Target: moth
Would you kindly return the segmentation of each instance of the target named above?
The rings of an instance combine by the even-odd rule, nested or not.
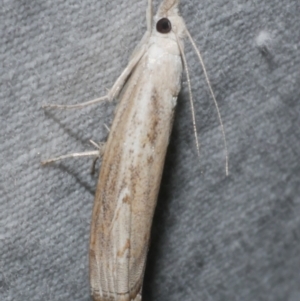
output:
[[[182,70],[186,70],[192,108],[193,106],[189,75],[183,50],[184,46],[183,39],[188,35],[194,47],[202,65],[205,77],[216,105],[219,117],[220,115],[202,59],[186,27],[183,19],[179,14],[178,8],[179,0],[163,0],[154,17],[152,13],[152,1],[148,0],[148,4],[146,16],[147,22],[147,30],[131,57],[128,64],[106,96],[83,104],[68,106],[48,105],[48,106],[65,108],[78,107],[96,103],[105,100],[112,100],[116,98],[120,100],[109,134],[108,140],[102,150],[102,164],[97,185],[92,216],[90,239],[89,259],[91,295],[95,301],[141,301],[143,280],[151,230],[151,225],[160,185],[166,153],[172,128],[174,112],[181,87]],[[74,157],[84,155],[98,155],[99,151],[80,154],[73,154],[49,160],[43,163],[48,163],[67,157]],[[197,149],[199,150],[197,135],[195,130]],[[224,128],[220,118],[222,132],[224,135]],[[195,128],[195,118],[193,113],[193,123]],[[226,151],[226,142],[224,138]]]

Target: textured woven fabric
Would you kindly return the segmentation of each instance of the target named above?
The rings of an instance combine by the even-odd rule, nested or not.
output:
[[[224,152],[218,118],[196,56],[188,42],[185,49],[190,69],[201,150],[200,159],[196,152],[186,80],[183,75],[183,87],[180,95],[155,217],[148,266],[144,283],[144,301],[226,301],[241,300],[300,301],[300,101],[300,0],[236,0],[215,0],[209,1],[187,0],[181,3],[180,10],[190,31],[202,53],[223,118],[228,146],[230,176],[225,177]],[[90,175],[91,159],[72,159],[46,167],[40,167],[40,160],[59,155],[93,149],[88,140],[104,141],[108,133],[104,125],[111,125],[115,103],[98,105],[78,110],[42,110],[41,105],[48,103],[75,104],[104,95],[124,68],[133,49],[144,33],[146,26],[145,17],[146,1],[102,0],[56,0],[22,1],[2,0],[0,12],[0,114],[0,301],[89,301],[88,260],[89,225],[97,176]]]

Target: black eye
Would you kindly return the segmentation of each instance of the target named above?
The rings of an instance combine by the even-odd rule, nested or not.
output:
[[[171,23],[167,18],[163,18],[161,19],[157,22],[156,27],[157,31],[161,33],[168,33],[170,32],[172,28]]]

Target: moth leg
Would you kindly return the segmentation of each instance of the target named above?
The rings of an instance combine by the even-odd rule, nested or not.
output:
[[[120,93],[128,78],[146,51],[146,48],[149,37],[149,33],[147,31],[142,40],[142,45],[138,45],[130,59],[127,65],[110,90],[107,95],[109,100],[111,101],[119,96]]]
[[[102,143],[96,144],[94,141],[90,140],[90,143],[94,145],[94,146],[98,149],[93,151],[89,151],[78,153],[73,153],[49,159],[41,162],[42,165],[45,165],[59,161],[70,158],[87,157],[96,157],[96,159],[101,158],[104,152],[105,144],[106,143]]]
[[[139,45],[139,47],[134,54],[130,59],[127,65],[121,74],[115,82],[112,87],[105,96],[79,104],[71,105],[67,105],[49,104],[43,105],[42,108],[70,109],[75,108],[80,108],[84,107],[105,101],[111,101],[116,98],[117,98],[131,73],[145,52],[146,48],[144,47],[146,46],[149,34],[147,33],[144,37],[143,41],[143,45]]]
[[[94,104],[95,104],[100,102],[109,100],[108,95],[106,95],[99,98],[82,103],[73,105],[65,105],[51,104],[47,104],[42,106],[43,109],[47,108],[64,109],[81,108]]]
[[[95,169],[96,163],[99,158],[103,156],[104,151],[105,147],[105,143],[103,142],[101,142],[98,144],[92,140],[90,140],[90,143],[93,145],[97,148],[98,148],[99,154],[93,161],[91,170],[91,174],[94,175],[95,173]],[[105,126],[107,127],[106,124]]]

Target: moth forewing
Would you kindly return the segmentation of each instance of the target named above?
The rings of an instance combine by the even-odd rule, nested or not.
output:
[[[148,248],[153,215],[156,204],[166,153],[173,122],[173,116],[178,94],[181,86],[182,61],[178,44],[178,37],[181,44],[184,30],[184,22],[178,14],[178,1],[165,0],[161,5],[156,15],[153,19],[153,27],[149,33],[149,38],[144,38],[144,43],[130,60],[136,60],[136,55],[141,54],[140,49],[144,49],[143,53],[125,83],[120,95],[120,100],[105,148],[95,197],[92,220],[90,246],[90,279],[92,294],[95,301],[120,301],[141,300],[141,295],[146,258]],[[158,24],[164,18],[170,23]]]

